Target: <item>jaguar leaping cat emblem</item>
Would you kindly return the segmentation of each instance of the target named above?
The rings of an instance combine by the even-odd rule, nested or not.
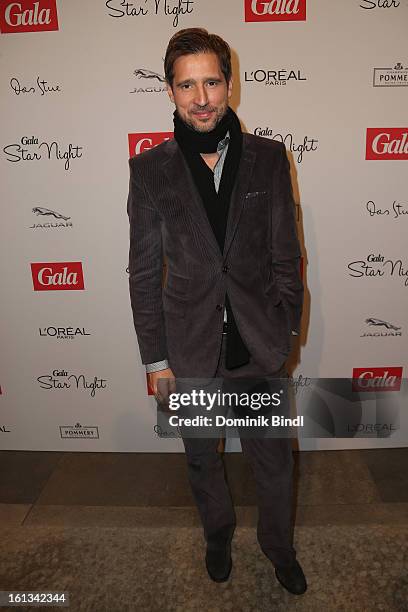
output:
[[[139,68],[135,70],[133,74],[139,79],[143,78],[150,79],[156,79],[160,82],[164,83],[165,82],[165,78],[161,75],[153,71],[147,69],[141,68]]]
[[[66,216],[65,216],[55,211],[42,207],[34,207],[31,211],[37,215],[44,215],[53,216],[57,219],[62,219],[66,221],[70,219],[72,217]]]
[[[368,325],[373,326],[383,326],[391,330],[397,331],[401,329],[401,327],[396,326],[388,322],[379,319],[373,318],[369,318],[365,321]]]

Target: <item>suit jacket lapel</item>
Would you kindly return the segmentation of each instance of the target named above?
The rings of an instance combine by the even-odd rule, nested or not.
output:
[[[192,218],[205,240],[218,258],[222,257],[216,238],[210,224],[204,207],[197,189],[195,185],[190,171],[182,153],[175,140],[171,142],[173,146],[168,160],[163,164],[163,168],[172,188],[183,201],[190,210]]]
[[[171,142],[172,148],[169,156],[162,166],[171,187],[189,208],[194,222],[216,257],[222,260],[226,255],[231,245],[243,209],[244,201],[255,163],[256,153],[249,148],[244,133],[242,152],[237,178],[232,194],[229,208],[224,249],[224,253],[222,254],[207,216],[205,209],[186,162],[180,149],[175,141]]]
[[[236,231],[243,208],[245,199],[245,194],[247,193],[255,163],[256,153],[248,147],[248,143],[243,133],[242,153],[235,185],[232,194],[229,209],[224,248],[224,257],[226,256],[230,247]]]

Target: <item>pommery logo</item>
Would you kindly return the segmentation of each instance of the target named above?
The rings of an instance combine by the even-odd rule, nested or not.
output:
[[[99,439],[99,431],[97,426],[83,426],[79,423],[77,423],[73,426],[59,426],[61,438],[81,439]]]
[[[130,93],[160,93],[166,91],[165,80],[164,76],[156,72],[143,68],[137,68],[133,73],[137,80],[141,82],[139,87],[139,82]],[[147,83],[151,83],[148,86]]]
[[[408,66],[404,67],[400,61],[394,67],[386,68],[374,68],[373,77],[373,87],[399,87],[408,86]]]

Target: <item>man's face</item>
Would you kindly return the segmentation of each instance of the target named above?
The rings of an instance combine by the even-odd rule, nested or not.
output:
[[[208,132],[214,129],[227,111],[228,101],[232,92],[232,78],[228,85],[221,70],[217,56],[213,53],[198,53],[181,56],[174,62],[174,77],[172,87],[167,86],[168,95],[175,105],[181,119],[192,128],[199,132]]]

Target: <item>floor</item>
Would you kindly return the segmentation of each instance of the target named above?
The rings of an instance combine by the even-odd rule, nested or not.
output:
[[[226,454],[224,458],[228,480],[235,504],[238,524],[233,543],[233,571],[227,584],[217,585],[208,579],[203,562],[204,546],[198,518],[188,486],[184,454],[85,453],[0,451],[0,590],[56,590],[69,592],[71,611],[113,612],[132,611],[258,611],[280,610],[370,612],[377,610],[408,612],[408,448],[393,449],[295,452],[296,523],[295,546],[309,583],[308,593],[300,597],[290,595],[276,582],[271,563],[261,552],[256,542],[256,503],[253,479],[248,465],[240,453]]]

